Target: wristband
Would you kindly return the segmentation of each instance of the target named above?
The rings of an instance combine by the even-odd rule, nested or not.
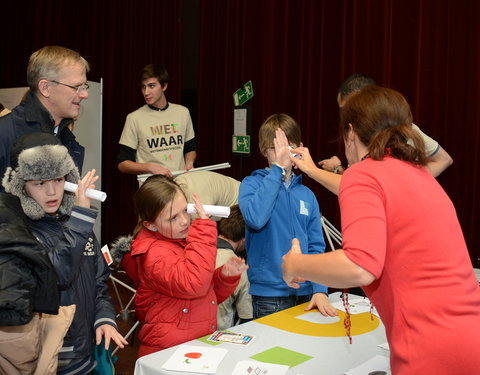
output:
[[[341,165],[336,166],[332,171],[333,173],[338,174],[339,174],[339,172],[340,168],[345,169],[343,166],[344,165],[339,164]]]

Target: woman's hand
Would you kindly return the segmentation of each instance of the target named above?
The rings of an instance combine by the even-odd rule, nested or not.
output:
[[[322,160],[318,162],[318,166],[328,171],[333,172],[335,168],[342,165],[341,161],[340,160],[337,156],[332,156],[331,158]]]
[[[95,176],[96,170],[92,169],[91,171],[87,172],[83,178],[78,181],[78,186],[77,190],[75,194],[76,196],[76,200],[75,204],[81,207],[90,208],[90,199],[86,195],[86,191],[88,188],[95,189],[94,183],[99,179],[99,176]]]
[[[314,170],[318,169],[315,164],[309,152],[308,148],[304,147],[300,147],[290,150],[291,153],[300,155],[301,158],[290,157],[291,162],[294,167],[299,169],[308,175]]]
[[[292,241],[292,246],[289,252],[283,256],[282,270],[283,272],[283,278],[286,284],[290,287],[297,289],[300,287],[299,283],[305,282],[305,279],[300,278],[295,275],[292,268],[294,266],[295,262],[297,256],[302,254],[300,246],[299,240],[295,238]]]

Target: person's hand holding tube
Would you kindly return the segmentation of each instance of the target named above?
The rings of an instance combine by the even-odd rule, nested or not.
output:
[[[87,172],[83,178],[78,181],[78,187],[75,193],[76,197],[76,201],[75,204],[81,207],[90,208],[90,198],[87,196],[86,191],[88,189],[95,189],[95,183],[99,178],[99,176],[95,176],[96,170],[92,169],[91,171]]]
[[[313,160],[307,147],[298,147],[289,151],[293,154],[300,155],[301,158],[290,157],[290,159],[294,168],[297,168],[308,175],[310,175],[314,170],[318,169]]]

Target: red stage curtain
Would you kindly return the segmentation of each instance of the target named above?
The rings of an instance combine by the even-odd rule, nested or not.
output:
[[[118,148],[118,140],[127,114],[143,104],[136,80],[138,72],[145,64],[156,61],[165,65],[172,76],[168,91],[169,100],[180,103],[181,79],[187,69],[198,73],[198,121],[194,118],[199,144],[198,166],[230,161],[233,168],[223,171],[240,180],[254,169],[265,167],[265,159],[256,150],[258,127],[267,116],[276,112],[285,112],[296,118],[302,127],[304,142],[319,159],[343,152],[337,141],[337,111],[335,98],[338,85],[349,74],[359,72],[371,75],[380,83],[402,91],[411,104],[415,122],[442,145],[454,159],[454,163],[439,179],[456,206],[474,264],[480,268],[480,240],[477,234],[480,206],[479,191],[480,95],[479,67],[480,63],[480,2],[473,0],[208,0],[138,0],[112,1],[87,0],[75,4],[59,0],[20,0],[2,4],[2,52],[0,62],[0,87],[24,86],[27,60],[32,52],[46,44],[59,44],[77,50],[88,58],[93,68],[88,79],[104,78],[103,188],[110,195],[104,206],[103,229],[104,241],[109,242],[119,235],[130,232],[135,221],[131,199],[137,185],[134,176],[120,175],[114,163]],[[253,112],[252,157],[243,159],[232,157],[231,146],[233,93],[247,80],[252,80],[255,96],[250,102]],[[191,37],[192,47],[199,50],[198,67],[194,58],[183,59],[182,35],[187,25],[182,25],[182,5],[188,10],[198,5],[199,13],[198,47]],[[338,206],[335,197],[306,177],[306,184],[315,191],[325,216],[338,224]]]
[[[295,117],[302,127],[304,142],[314,156],[325,158],[335,154],[343,156],[341,146],[335,140],[337,136],[337,122],[336,91],[342,80],[352,73],[364,73],[373,76],[379,83],[401,91],[411,103],[415,123],[440,143],[454,159],[454,163],[439,179],[456,206],[474,264],[480,267],[480,241],[477,230],[480,217],[479,185],[480,101],[479,78],[480,52],[480,3],[476,1],[418,0],[309,1],[281,0],[244,1],[200,0],[200,30],[198,136],[201,149],[198,159],[203,166],[231,160],[233,167],[229,173],[240,180],[254,169],[266,166],[266,160],[259,154],[256,134],[262,121],[271,113],[284,112]],[[241,160],[231,157],[231,147],[233,94],[245,81],[253,81],[254,97],[249,103],[253,108],[252,139],[252,156]],[[338,211],[336,199],[312,180],[305,183],[315,191],[324,215],[338,223]]]

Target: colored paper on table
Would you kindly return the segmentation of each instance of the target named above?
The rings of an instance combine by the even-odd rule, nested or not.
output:
[[[180,345],[168,360],[163,364],[162,369],[172,371],[191,372],[205,374],[215,374],[216,370],[226,354],[228,350],[221,348],[213,348],[200,346],[184,345]]]
[[[325,337],[346,337],[346,332],[344,324],[346,313],[340,310],[338,312],[338,317],[324,319],[320,317],[321,314],[316,310],[306,312],[305,309],[309,303],[304,303],[276,313],[265,316],[254,321],[257,323],[264,324],[281,330],[303,335]],[[374,330],[380,325],[380,320],[375,316],[373,316],[369,313],[351,315],[351,336],[361,335]],[[306,315],[317,314],[319,319],[306,318]]]
[[[254,361],[244,360],[238,362],[232,374],[233,375],[285,375],[288,371],[290,366],[267,363],[262,363]]]
[[[313,358],[313,357],[294,351],[284,348],[276,346],[252,356],[249,358],[262,362],[284,365],[291,367],[298,365],[309,360]]]

